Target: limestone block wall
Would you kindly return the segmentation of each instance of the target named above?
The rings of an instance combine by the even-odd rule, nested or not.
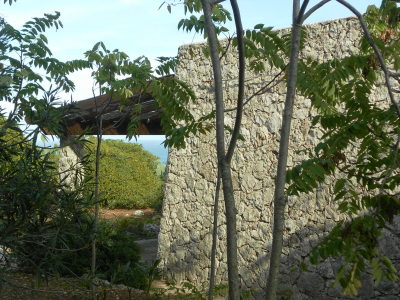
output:
[[[59,180],[65,180],[65,184],[73,187],[80,184],[84,177],[83,170],[81,162],[84,156],[84,144],[81,142],[74,142],[76,136],[68,135],[60,138],[60,143],[59,166],[59,170],[60,174],[59,176]],[[68,177],[65,179],[63,178]]]
[[[254,98],[245,107],[241,132],[246,141],[239,141],[232,162],[232,171],[237,211],[237,221],[240,288],[253,290],[253,298],[262,299],[266,285],[272,239],[274,178],[276,171],[282,117],[286,88],[284,84],[279,84],[268,93]],[[176,281],[189,281],[199,286],[209,279],[213,204],[216,182],[216,154],[215,131],[207,135],[190,136],[187,140],[187,148],[179,151],[170,148],[158,253],[165,276]],[[285,214],[286,220],[280,282],[281,299],[285,293],[292,293],[292,299],[341,299],[340,287],[329,289],[339,265],[337,261],[327,261],[316,267],[308,264],[310,272],[304,273],[298,268],[317,244],[330,230],[341,217],[337,212],[332,196],[332,185],[323,185],[313,194],[289,198]],[[356,18],[346,18],[308,25],[308,41],[302,54],[322,61],[336,57],[340,58],[358,51],[358,40],[362,35]],[[203,56],[200,44],[180,46],[178,54],[180,63],[176,76],[180,79],[188,82],[198,97],[198,102],[190,106],[191,111],[198,117],[210,112],[214,106],[212,69],[210,61]],[[310,99],[296,98],[288,165],[292,166],[307,157],[294,151],[316,145],[322,135],[321,128],[310,125],[314,113],[310,108]],[[222,60],[226,108],[234,107],[237,95],[237,79],[238,73],[237,52],[230,50]],[[226,231],[222,193],[220,193],[220,206],[218,222],[217,269],[216,284],[227,283],[226,250]],[[397,284],[382,282],[376,289],[367,275],[362,281],[364,288],[361,293],[361,299],[397,299],[400,289]],[[400,270],[400,253],[391,249],[399,249],[400,242],[395,235],[400,233],[399,219],[395,221],[392,233],[386,235],[380,243]],[[276,74],[278,70],[271,70],[262,74],[246,73],[246,98],[251,95]],[[225,123],[233,128],[235,112],[226,113]],[[376,100],[386,99],[387,93],[382,89],[376,89]],[[281,29],[281,34],[287,33],[291,29]],[[190,49],[194,52],[194,56],[190,56]]]

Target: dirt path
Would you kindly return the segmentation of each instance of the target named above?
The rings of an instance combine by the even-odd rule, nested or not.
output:
[[[155,215],[158,213],[157,212],[150,208],[146,209],[100,209],[99,216],[100,214],[100,218],[107,219],[112,219],[117,217],[121,217],[123,218],[132,216],[135,212],[141,210],[144,214],[144,216],[150,216]]]
[[[142,252],[140,261],[141,263],[154,261],[157,257],[158,239],[150,239],[146,240],[140,240],[134,241],[141,246]]]

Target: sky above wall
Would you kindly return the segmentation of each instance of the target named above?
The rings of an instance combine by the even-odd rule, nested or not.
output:
[[[125,52],[133,59],[143,55],[147,56],[153,65],[157,65],[156,58],[160,56],[175,56],[180,45],[203,41],[201,34],[187,33],[177,29],[177,25],[180,19],[184,18],[183,5],[172,6],[172,14],[167,12],[166,4],[159,10],[162,0],[30,0],[18,0],[11,6],[0,3],[0,14],[15,28],[20,29],[22,25],[33,17],[42,17],[44,13],[60,12],[64,27],[58,30],[50,29],[46,32],[49,43],[49,47],[55,57],[62,61],[85,58],[83,53],[91,48],[99,41],[103,41],[110,50],[117,49]],[[244,28],[249,29],[260,23],[277,28],[287,27],[291,25],[292,10],[292,0],[271,1],[261,0],[238,0]],[[353,14],[338,3],[332,1],[319,10],[306,21],[309,23],[349,16]],[[76,83],[76,90],[72,94],[73,100],[80,100],[92,97],[92,89],[93,81],[90,77],[90,71],[80,71],[70,77]],[[369,4],[380,5],[381,0],[347,0],[355,7],[363,13]],[[229,23],[227,27],[234,33],[234,23]],[[310,0],[309,8],[320,1]],[[229,8],[229,1],[224,1],[225,8]],[[64,95],[65,99],[70,99],[71,95]],[[172,0],[173,4],[181,2]]]
[[[49,41],[49,45],[54,57],[62,61],[66,61],[74,59],[84,59],[83,53],[92,48],[95,43],[103,41],[109,50],[118,49],[127,53],[132,60],[143,55],[147,56],[153,65],[157,65],[156,58],[160,56],[175,56],[180,45],[203,41],[203,35],[178,31],[177,25],[180,20],[185,17],[183,6],[177,0],[170,0],[178,5],[172,7],[172,14],[168,13],[166,5],[160,8],[163,0],[18,0],[10,6],[0,2],[0,14],[6,21],[17,29],[21,29],[23,24],[33,17],[42,17],[44,13],[60,12],[64,27],[58,30],[48,29],[45,34]],[[261,23],[277,29],[290,26],[292,15],[292,0],[269,1],[263,0],[238,0],[244,29],[251,29],[257,24]],[[62,100],[82,100],[92,97],[93,81],[90,76],[91,71],[87,70],[73,73],[70,78],[76,85],[75,91],[70,94],[61,94]],[[350,16],[353,14],[334,0],[319,10],[305,22],[309,23]],[[365,12],[368,5],[372,4],[379,6],[382,0],[349,0],[347,1],[360,11]],[[235,25],[231,22],[225,26],[233,33]],[[309,8],[315,5],[320,0],[310,0]],[[230,5],[229,0],[222,3],[227,9]],[[0,106],[7,107],[7,103],[0,102]]]

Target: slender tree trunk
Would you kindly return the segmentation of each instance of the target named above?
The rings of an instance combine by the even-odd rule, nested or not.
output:
[[[221,179],[221,177],[219,169],[218,170],[217,177],[217,181],[215,194],[214,207],[214,213],[213,232],[213,236],[211,256],[211,266],[210,275],[209,290],[209,294],[208,299],[211,300],[213,299],[213,294],[215,283],[215,274],[216,254],[217,236],[218,214],[219,194]]]
[[[295,24],[296,23],[300,8],[300,0],[293,0],[293,11],[292,24]]]
[[[301,23],[298,22],[299,18],[299,0],[294,0],[294,9],[293,16],[294,22],[292,32],[292,38],[287,86],[287,90],[284,113],[282,123],[279,153],[278,160],[277,173],[275,185],[274,204],[274,214],[273,237],[272,247],[270,261],[270,266],[267,287],[266,299],[271,300],[275,299],[279,276],[279,272],[283,242],[284,216],[286,201],[284,194],[286,172],[288,152],[290,132],[293,109],[296,87],[299,50],[300,49]]]
[[[221,68],[215,31],[211,16],[211,5],[209,0],[201,0],[203,9],[210,50],[214,76],[216,111],[216,132],[217,150],[218,168],[220,171],[223,187],[226,214],[227,238],[228,281],[229,289],[229,300],[239,300],[239,280],[238,269],[237,246],[236,213],[234,194],[231,173],[231,161],[239,133],[241,122],[243,106],[244,86],[244,74],[245,62],[244,57],[243,34],[239,11],[236,0],[231,0],[232,7],[234,12],[236,28],[238,34],[239,56],[239,86],[237,110],[235,125],[229,147],[226,156],[225,153],[224,125],[224,105]]]
[[[97,117],[99,118],[98,125],[97,143],[96,154],[95,177],[95,210],[94,227],[93,229],[94,233],[92,243],[92,258],[91,269],[92,277],[95,273],[96,267],[96,245],[98,224],[99,206],[99,179],[100,157],[100,150],[102,139],[102,125],[103,115],[101,115]]]
[[[218,167],[221,172],[221,176],[223,187],[223,191],[225,203],[227,230],[227,249],[228,271],[229,299],[234,300],[239,300],[239,287],[237,249],[236,224],[236,213],[231,180],[230,175],[230,164],[225,159],[224,119],[224,103],[222,85],[222,76],[217,43],[217,39],[211,17],[211,6],[208,0],[202,0],[202,3],[211,54],[211,58],[213,69],[215,91],[216,113],[216,133],[217,151]]]

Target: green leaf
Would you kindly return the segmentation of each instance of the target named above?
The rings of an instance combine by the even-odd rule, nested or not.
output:
[[[346,179],[339,179],[336,183],[334,189],[334,193],[336,194],[343,189],[344,186],[346,182]]]
[[[337,201],[343,198],[347,193],[347,191],[343,190],[344,191],[340,191],[335,197],[334,201]]]
[[[305,263],[303,261],[300,265],[300,267],[303,271],[308,272],[308,269]]]
[[[395,56],[394,63],[394,68],[397,72],[400,68],[400,58],[399,56]]]
[[[41,135],[41,140],[45,146],[46,143],[46,137],[43,135]]]

